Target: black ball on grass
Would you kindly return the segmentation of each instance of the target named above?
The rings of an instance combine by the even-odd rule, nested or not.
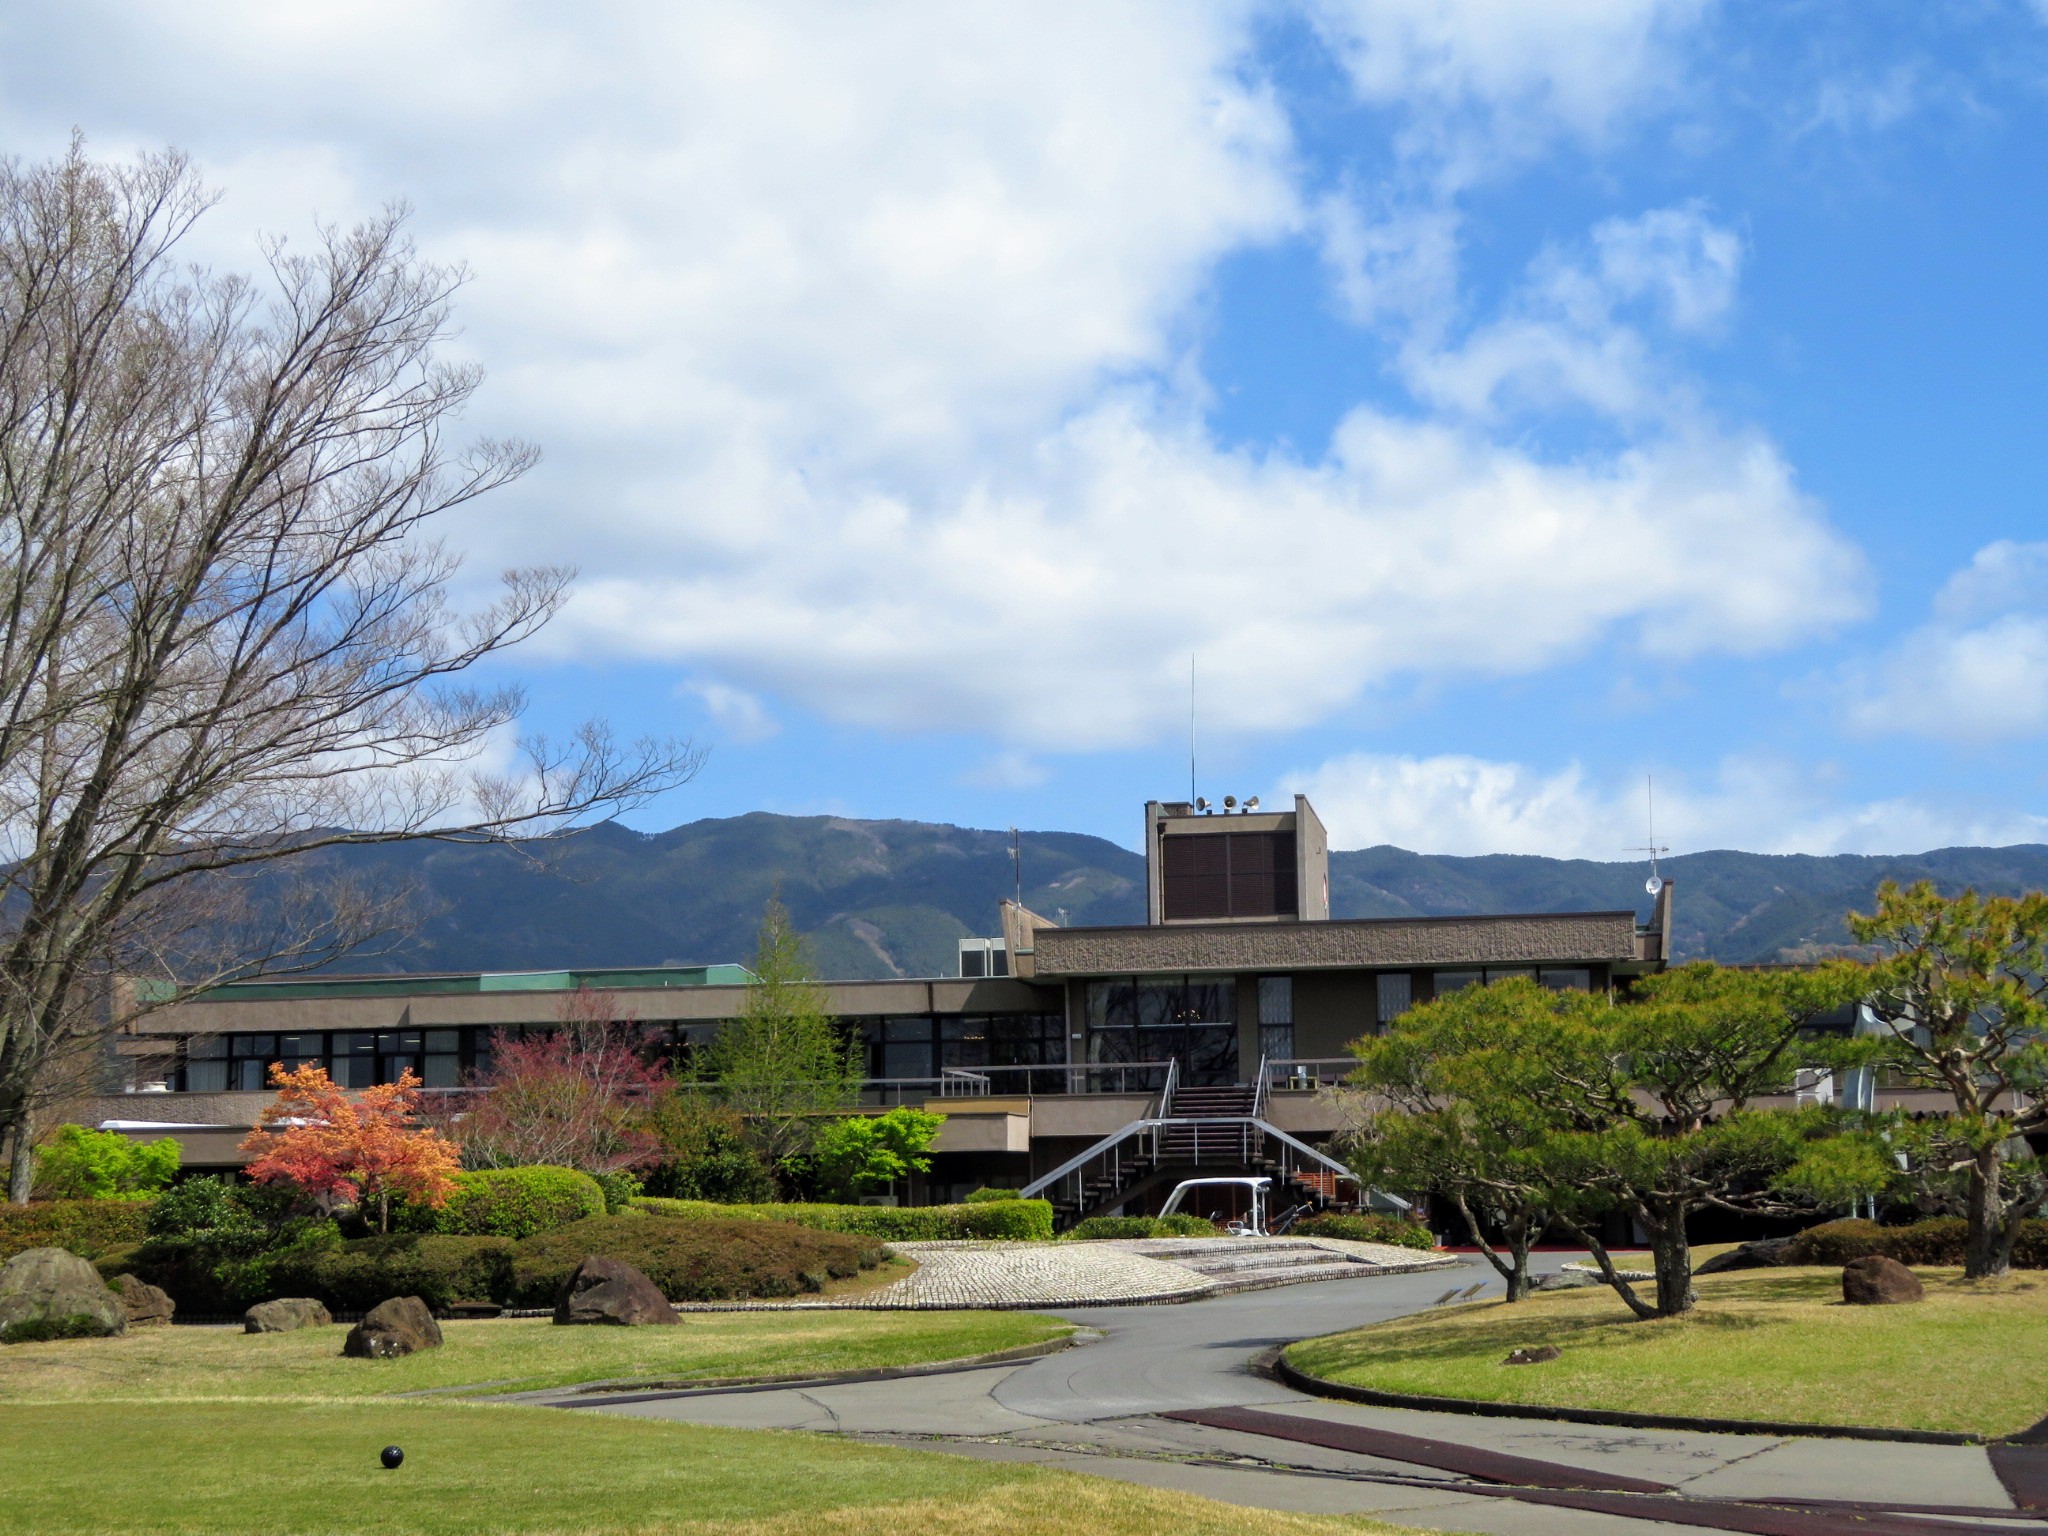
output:
[[[404,1451],[398,1445],[388,1445],[380,1452],[380,1460],[383,1467],[387,1469],[397,1469],[402,1463],[404,1459]]]

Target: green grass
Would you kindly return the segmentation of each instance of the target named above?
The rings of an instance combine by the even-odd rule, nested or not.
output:
[[[1917,1269],[1928,1293],[1918,1305],[1850,1308],[1840,1302],[1839,1269],[1753,1270],[1699,1280],[1700,1306],[1687,1317],[1636,1323],[1608,1289],[1541,1294],[1521,1304],[1475,1303],[1298,1344],[1288,1351],[1289,1362],[1311,1374],[1379,1390],[1539,1405],[1837,1425],[1865,1425],[1998,1435],[2013,1433],[2048,1416],[2048,1277],[2017,1275],[1998,1282],[1964,1282],[1954,1270]],[[1513,1348],[1547,1344],[1563,1351],[1558,1361],[1514,1368],[1500,1364]]]
[[[0,1405],[0,1443],[8,1446],[0,1532],[158,1536],[288,1531],[300,1536],[649,1536],[674,1531],[739,1536],[868,1536],[905,1530],[935,1536],[1143,1536],[1167,1529],[1179,1536],[1323,1536],[1390,1529],[1367,1522],[1271,1514],[1041,1469],[875,1447],[823,1437],[695,1427],[558,1410],[412,1400],[286,1404],[234,1402]],[[380,1469],[376,1453],[388,1442],[405,1448],[406,1463],[394,1473]]]
[[[342,1325],[263,1336],[212,1328],[153,1328],[114,1338],[0,1347],[0,1401],[123,1398],[349,1398],[463,1387],[510,1392],[607,1379],[689,1380],[813,1371],[823,1373],[954,1359],[1060,1338],[1071,1329],[1057,1320],[1019,1312],[792,1312],[689,1313],[678,1327],[557,1327],[545,1320],[446,1322],[443,1347],[388,1361],[342,1359]]]

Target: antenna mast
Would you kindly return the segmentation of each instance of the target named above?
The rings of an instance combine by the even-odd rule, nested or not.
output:
[[[1009,828],[1012,838],[1013,872],[1016,907],[1021,910],[1021,835],[1017,827],[1013,826]]]
[[[1190,769],[1190,806],[1197,801],[1196,787],[1197,783],[1196,766],[1196,652],[1190,649],[1190,710],[1189,747]]]
[[[1623,851],[1644,851],[1650,856],[1651,874],[1646,883],[1646,890],[1654,897],[1662,891],[1665,883],[1658,870],[1657,861],[1660,855],[1669,853],[1669,847],[1656,845],[1654,829],[1654,781],[1652,775],[1646,774],[1646,807],[1648,838],[1648,845]]]

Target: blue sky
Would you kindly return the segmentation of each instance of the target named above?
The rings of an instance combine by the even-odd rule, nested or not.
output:
[[[1134,843],[1142,800],[1185,791],[1188,655],[1197,655],[1203,793],[1312,793],[1340,844],[1615,857],[1643,841],[1643,778],[1656,775],[1660,842],[1817,853],[2048,840],[2048,367],[2048,8],[2023,0],[1745,4],[1682,0],[1345,0],[825,7],[753,1],[679,6],[352,5],[16,6],[0,17],[0,146],[40,156],[78,127],[107,155],[174,142],[225,192],[193,254],[247,267],[258,230],[297,232],[407,198],[423,248],[473,267],[456,347],[491,371],[473,425],[539,441],[543,468],[446,530],[477,572],[568,558],[582,569],[576,601],[543,638],[500,665],[531,691],[530,725],[558,732],[595,712],[625,732],[686,733],[712,748],[698,780],[627,818],[646,829],[758,808],[1086,830]]]

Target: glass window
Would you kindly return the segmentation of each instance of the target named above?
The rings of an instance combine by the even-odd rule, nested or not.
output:
[[[228,1042],[225,1037],[216,1036],[212,1037],[193,1037],[186,1042],[186,1056],[188,1060],[206,1060],[226,1057],[229,1053]]]
[[[326,1055],[326,1044],[324,1035],[316,1034],[284,1035],[278,1037],[278,1056],[289,1067],[295,1067],[307,1061],[318,1060]]]
[[[1525,979],[1532,981],[1536,980],[1537,973],[1534,967],[1488,967],[1486,973],[1486,978],[1489,985],[1501,981],[1513,978]]]
[[[186,1089],[190,1092],[221,1092],[227,1090],[229,1063],[225,1061],[200,1061],[188,1061],[186,1068]]]
[[[1261,1025],[1290,1025],[1294,1022],[1292,976],[1266,976],[1258,978],[1257,989],[1258,1018]]]
[[[424,1048],[427,1052],[434,1053],[457,1054],[460,1049],[460,1031],[453,1029],[425,1031],[423,1039]]]
[[[1211,1024],[1232,1024],[1235,1018],[1234,997],[1236,984],[1231,980],[1192,980],[1184,988],[1183,1011],[1188,1023]]]
[[[1412,1004],[1412,977],[1408,972],[1379,973],[1376,979],[1376,1008],[1377,1022],[1383,1028],[1406,1012]]]
[[[1566,990],[1589,991],[1591,982],[1590,968],[1582,967],[1570,968],[1543,968],[1539,973],[1539,980],[1542,985],[1553,990]]]
[[[345,1032],[332,1035],[332,1054],[337,1058],[360,1055],[365,1056],[373,1054],[375,1050],[375,1036],[365,1032]]]
[[[1182,989],[1178,984],[1139,983],[1135,989],[1135,1008],[1138,1027],[1142,1029],[1176,1027],[1181,1021]]]
[[[1088,1028],[1094,1029],[1131,1027],[1136,1021],[1135,986],[1128,978],[1089,982],[1086,991],[1086,1011]]]
[[[1482,983],[1483,973],[1477,969],[1439,971],[1435,975],[1435,993],[1440,996]]]
[[[889,1043],[929,1042],[932,1037],[932,1020],[926,1016],[905,1018],[892,1018],[885,1021],[883,1039]]]
[[[453,1054],[429,1054],[424,1059],[424,1086],[431,1088],[453,1088],[460,1085],[460,1057]]]
[[[882,1051],[882,1076],[886,1078],[925,1078],[933,1076],[933,1050],[929,1041],[917,1042],[893,1042],[885,1044]]]

